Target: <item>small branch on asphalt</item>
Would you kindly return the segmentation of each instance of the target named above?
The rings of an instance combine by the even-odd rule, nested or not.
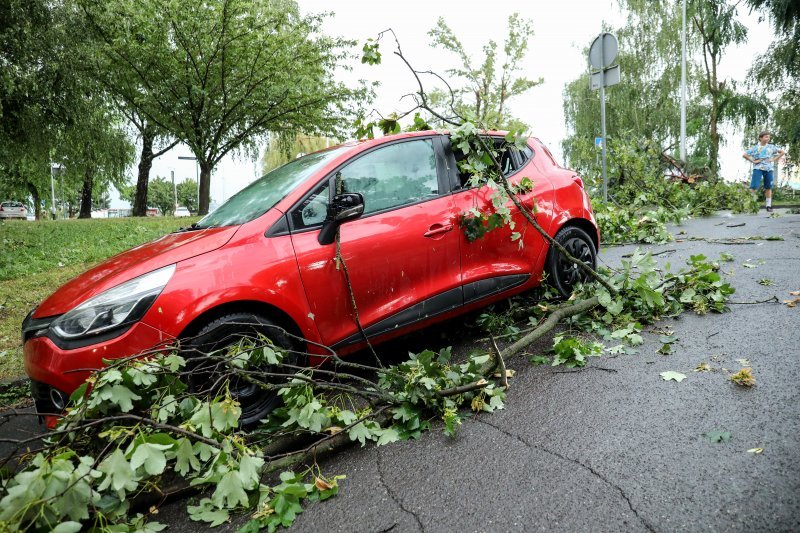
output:
[[[732,228],[741,227],[746,225],[746,223],[741,223],[737,224],[732,224],[725,226],[728,228]]]
[[[604,371],[608,372],[617,373],[618,371],[617,369],[602,367],[591,366],[587,366],[582,368],[573,370],[555,371],[552,373],[557,374],[568,374],[580,372],[584,370],[591,370],[591,369]]]
[[[673,253],[677,251],[676,249],[669,249],[660,252],[652,253],[651,252],[651,256],[655,257],[656,256],[663,255],[669,253]],[[626,254],[621,257],[625,258],[629,258],[633,256],[633,254]]]
[[[776,295],[770,298],[762,301],[737,302],[726,302],[730,305],[755,305],[769,303],[780,303],[780,301]]]
[[[495,366],[500,368],[499,369],[500,376],[502,387],[507,390],[509,386],[508,384],[507,373],[506,368],[501,351],[499,349],[495,340],[494,336],[491,336],[491,341],[495,352],[497,365]]]

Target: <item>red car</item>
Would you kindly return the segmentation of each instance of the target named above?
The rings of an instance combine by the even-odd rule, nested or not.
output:
[[[430,131],[410,133],[345,144],[301,157],[257,180],[193,226],[118,254],[64,285],[31,312],[22,325],[25,363],[40,414],[62,411],[68,397],[88,376],[88,369],[102,367],[102,359],[133,355],[160,344],[182,340],[181,347],[190,357],[194,348],[219,348],[236,341],[235,335],[260,330],[281,346],[322,354],[312,343],[327,345],[344,355],[366,345],[357,327],[343,269],[337,268],[335,234],[339,229],[341,253],[345,260],[363,328],[372,342],[384,341],[536,287],[546,271],[555,287],[568,296],[582,271],[551,251],[547,242],[509,202],[522,241],[513,241],[506,226],[470,243],[459,226],[462,215],[474,207],[490,207],[489,187],[470,188],[458,169],[448,135]],[[557,165],[548,150],[534,138],[523,151],[510,146],[501,160],[507,178],[514,183],[528,176],[534,189],[520,198],[524,203],[536,205],[538,223],[576,256],[594,267],[600,238],[581,177]],[[276,403],[275,395],[243,384],[235,391],[243,407],[242,423],[252,423],[263,417]],[[305,347],[274,325],[310,342]],[[497,145],[503,145],[503,134],[488,134]]]

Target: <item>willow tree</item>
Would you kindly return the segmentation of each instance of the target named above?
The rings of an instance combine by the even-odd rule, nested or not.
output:
[[[657,0],[620,0],[621,7],[628,13],[624,27],[614,31],[619,41],[618,63],[623,77],[622,82],[606,90],[606,120],[608,136],[613,139],[628,138],[651,143],[660,150],[673,151],[677,149],[680,130],[680,45],[681,13],[672,2]],[[566,86],[564,92],[564,111],[569,134],[562,144],[566,158],[573,167],[594,174],[597,154],[593,139],[601,134],[599,92],[590,88],[589,75],[587,71]],[[689,136],[696,139],[702,128],[698,119],[700,74],[697,64],[689,60],[687,73],[689,119],[688,128]],[[696,42],[689,39],[690,50],[695,48]],[[616,172],[612,158],[612,175]]]
[[[624,80],[607,91],[607,129],[611,138],[627,137],[652,146],[677,158],[680,119],[681,39],[682,10],[679,2],[664,0],[619,0],[619,4],[627,14],[626,24],[616,32],[620,43],[619,63]],[[763,99],[741,91],[733,80],[725,79],[718,75],[718,66],[726,48],[746,38],[746,30],[737,19],[736,5],[723,0],[692,0],[687,3],[687,132],[689,152],[685,167],[718,178],[719,168],[720,124],[724,122],[752,125],[765,118],[767,108]],[[565,118],[572,134],[563,142],[565,154],[572,165],[582,169],[594,168],[595,152],[592,139],[600,134],[599,95],[590,89],[587,74],[567,85],[564,95]]]
[[[726,0],[697,0],[692,20],[701,44],[704,73],[703,89],[708,96],[708,150],[710,171],[713,176],[717,176],[719,171],[720,123],[726,120],[734,120],[738,117],[750,113],[755,121],[755,101],[749,102],[747,96],[736,92],[735,83],[731,80],[723,79],[719,76],[718,68],[725,50],[728,46],[743,43],[747,37],[747,29],[737,18],[737,4],[731,4]]]
[[[128,106],[137,110],[154,124],[189,146],[200,168],[199,214],[208,213],[211,172],[222,158],[234,151],[252,153],[258,141],[269,132],[335,132],[346,123],[343,119],[363,93],[335,81],[335,73],[346,56],[344,49],[350,42],[320,34],[323,16],[301,14],[296,3],[290,0],[213,0],[198,3],[193,0],[144,0],[137,2],[122,0],[78,0],[93,31],[102,43],[98,50],[114,68],[109,71],[105,81]],[[113,78],[123,71],[126,83],[115,84]]]

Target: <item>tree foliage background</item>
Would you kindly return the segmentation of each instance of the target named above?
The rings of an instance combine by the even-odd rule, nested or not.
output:
[[[678,159],[680,112],[681,2],[676,0],[619,0],[620,7],[628,14],[625,25],[618,29],[606,28],[618,36],[620,44],[619,64],[625,81],[607,90],[607,129],[610,142],[616,141],[631,147],[650,145],[673,158]],[[747,39],[746,29],[739,19],[743,4],[726,0],[688,0],[687,6],[687,158],[684,169],[687,173],[698,173],[713,179],[719,178],[719,149],[724,140],[719,130],[724,123],[751,131],[767,126],[772,119],[769,95],[748,85],[718,76],[719,63],[729,47]],[[564,93],[565,118],[571,133],[562,143],[569,164],[592,176],[599,175],[598,154],[593,142],[595,137],[600,136],[599,93],[590,89],[586,73],[566,86]],[[619,169],[613,156],[608,179],[624,181],[625,169]],[[661,172],[672,166],[666,158],[661,161]]]

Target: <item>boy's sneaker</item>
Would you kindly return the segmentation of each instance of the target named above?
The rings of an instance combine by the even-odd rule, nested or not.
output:
[[[766,211],[771,213],[772,211],[773,213],[773,209],[772,206],[767,206],[766,209]]]

